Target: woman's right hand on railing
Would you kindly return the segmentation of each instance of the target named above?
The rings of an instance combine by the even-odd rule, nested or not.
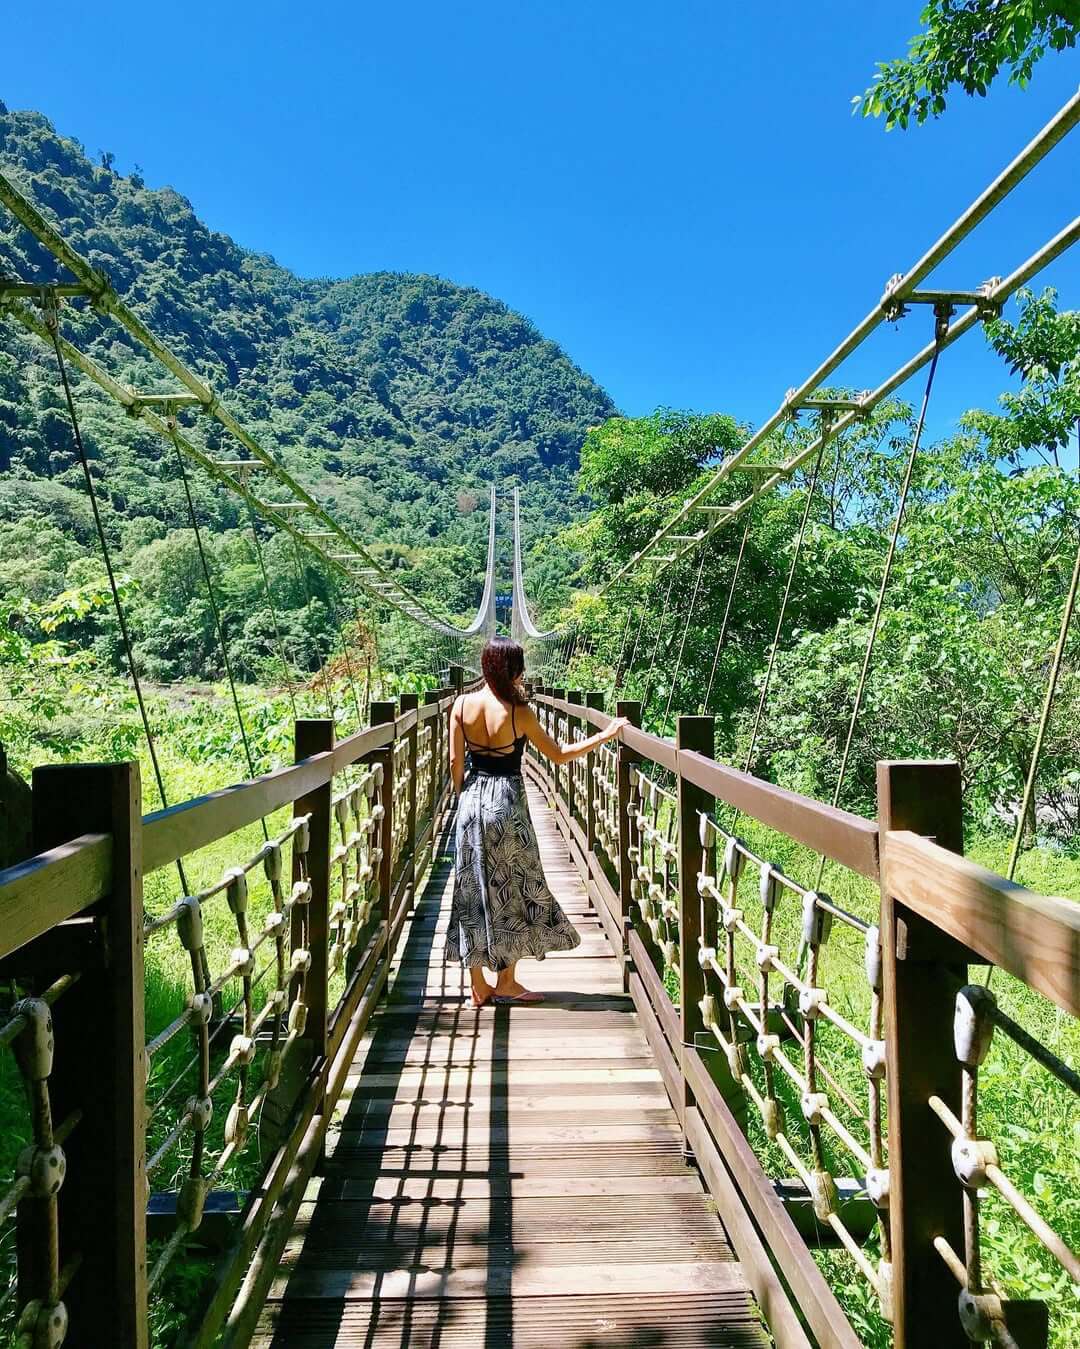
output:
[[[628,718],[624,717],[617,717],[612,719],[602,733],[602,739],[607,740],[619,738],[623,729],[631,724]]]

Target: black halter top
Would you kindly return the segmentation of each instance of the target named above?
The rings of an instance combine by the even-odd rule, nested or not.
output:
[[[527,738],[525,735],[518,736],[516,732],[516,708],[512,705],[511,712],[512,729],[515,735],[512,744],[501,746],[476,745],[465,735],[465,742],[469,757],[469,764],[472,770],[481,775],[500,777],[520,775],[522,770],[522,757]]]

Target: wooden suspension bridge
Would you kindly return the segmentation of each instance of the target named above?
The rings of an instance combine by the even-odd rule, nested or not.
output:
[[[449,709],[494,618],[494,500],[484,596],[474,622],[461,626],[419,602],[265,450],[2,175],[0,199],[75,277],[74,283],[3,282],[0,305],[53,348],[79,439],[67,368],[74,367],[360,592],[443,639],[455,656],[439,689],[365,704],[364,728],[337,742],[334,718],[297,720],[292,765],[145,815],[137,764],[47,766],[33,774],[31,856],[0,873],[0,965],[15,994],[0,1016],[0,1038],[25,1091],[27,1144],[0,1185],[0,1217],[13,1232],[14,1276],[2,1313],[17,1349],[151,1344],[151,1307],[191,1261],[213,1269],[169,1336],[183,1346],[696,1346],[856,1347],[869,1306],[898,1346],[1047,1345],[1051,1312],[1045,1299],[1005,1296],[983,1251],[985,1198],[1005,1207],[1071,1284],[1080,1284],[1080,1261],[1018,1181],[979,1117],[979,1078],[992,1042],[1003,1039],[1075,1094],[1078,1074],[1001,1008],[980,971],[997,966],[1066,1018],[1080,1016],[1080,907],[1024,888],[963,858],[961,781],[955,763],[880,763],[876,819],[867,819],[715,762],[712,718],[678,715],[673,739],[641,730],[641,705],[538,682],[530,692],[550,733],[572,743],[617,714],[632,722],[622,739],[567,767],[528,758],[527,777],[550,880],[585,935],[582,949],[541,967],[546,1004],[472,1011],[441,958],[454,820],[447,757]],[[1075,220],[1005,278],[966,293],[919,290],[926,275],[1080,118],[1074,99],[780,409],[822,413],[821,442],[926,364],[1080,236]],[[873,324],[900,307],[933,305],[935,340],[870,395],[823,407],[814,390]],[[61,334],[62,303],[90,304],[157,357],[181,387],[145,394],[121,386]],[[717,508],[699,492],[629,565],[672,565],[799,466],[742,464],[765,430],[717,472],[758,471],[746,501]],[[861,884],[870,904],[847,906],[794,878],[739,837],[741,819]],[[220,423],[250,458],[212,460],[180,428],[188,409]],[[530,618],[515,527],[514,629],[543,652],[564,640]],[[173,983],[148,1003],[147,947],[166,953]],[[858,1286],[842,1303],[822,1253],[841,1252]],[[834,956],[860,970],[859,995],[837,981]],[[153,879],[177,866],[180,891]]]

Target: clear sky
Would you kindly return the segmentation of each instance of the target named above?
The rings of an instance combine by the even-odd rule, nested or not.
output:
[[[906,269],[1076,88],[1080,67],[1075,53],[1046,57],[1026,93],[998,84],[985,101],[955,96],[943,120],[901,134],[851,114],[850,99],[868,84],[875,61],[902,54],[917,24],[919,0],[835,0],[831,3],[603,0],[381,4],[233,0],[160,7],[115,0],[92,6],[59,0],[7,9],[3,22],[5,102],[40,110],[93,153],[108,148],[126,173],[138,162],[150,186],[174,185],[209,224],[307,276],[382,269],[428,272],[479,287],[528,315],[634,415],[659,405],[725,411],[759,423],[871,307],[891,274]],[[966,289],[1013,268],[1076,213],[1080,199],[1079,131],[1053,154],[939,274],[938,283]],[[963,408],[990,401],[1007,381],[976,332],[943,358],[932,427],[944,431]],[[843,373],[854,386],[873,386],[930,335],[928,315],[916,312],[898,331],[884,330]],[[1068,306],[1080,305],[1080,248],[1046,274]]]

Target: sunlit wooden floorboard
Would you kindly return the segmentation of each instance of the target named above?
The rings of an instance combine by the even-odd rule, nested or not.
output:
[[[472,1009],[464,999],[462,971],[441,959],[453,885],[450,855],[440,857],[395,955],[392,993],[360,1050],[328,1138],[326,1157],[305,1197],[254,1342],[266,1349],[478,1347],[482,1349],[712,1346],[764,1345],[744,1279],[698,1176],[684,1161],[679,1128],[630,1001],[622,992],[622,973],[544,802],[531,791],[532,809],[548,882],[583,937],[579,950],[522,967],[522,978],[548,995],[544,1005]]]

